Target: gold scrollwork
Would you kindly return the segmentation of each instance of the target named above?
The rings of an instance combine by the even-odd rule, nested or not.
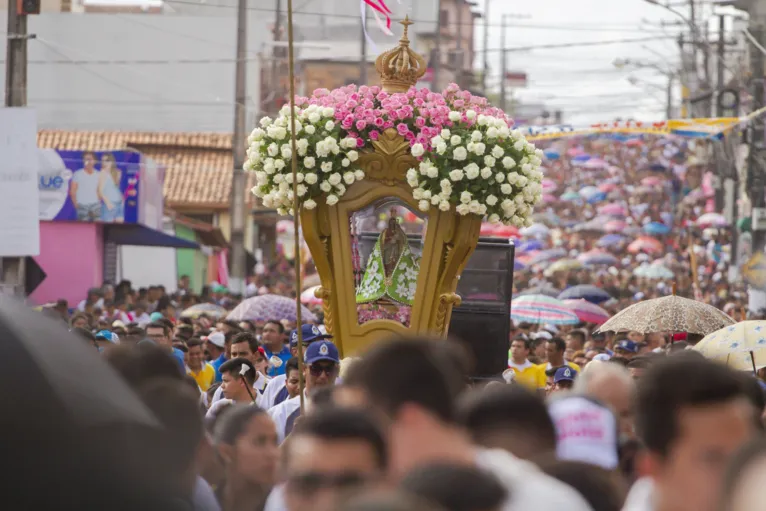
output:
[[[450,309],[455,306],[459,306],[462,302],[461,297],[455,293],[442,293],[439,297],[438,307],[436,317],[436,330],[441,333],[446,333],[446,327],[447,329],[446,320],[447,316]]]

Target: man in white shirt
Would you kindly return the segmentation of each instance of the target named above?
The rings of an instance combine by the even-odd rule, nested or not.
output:
[[[101,202],[98,191],[99,177],[99,173],[95,168],[95,164],[96,158],[94,152],[83,152],[83,168],[74,172],[70,187],[70,196],[77,213],[77,219],[81,221],[95,221],[100,217],[101,211]]]
[[[338,349],[331,341],[321,340],[310,344],[305,351],[304,364],[305,396],[307,406],[312,392],[319,387],[334,385],[338,375],[340,362]],[[297,419],[300,415],[300,396],[295,396],[272,408],[268,412],[276,426],[278,438],[280,444],[290,434]]]
[[[590,507],[580,494],[570,487],[543,473],[534,464],[517,458],[504,450],[479,448],[472,444],[465,433],[454,422],[457,396],[465,389],[465,375],[456,360],[460,356],[452,343],[426,340],[401,339],[375,346],[358,362],[352,367],[343,385],[365,396],[367,405],[374,406],[391,421],[388,430],[390,468],[389,475],[393,480],[399,480],[413,469],[437,462],[460,464],[481,468],[494,474],[508,491],[510,497],[502,507],[502,511],[543,510],[566,509],[570,511],[588,511]]]

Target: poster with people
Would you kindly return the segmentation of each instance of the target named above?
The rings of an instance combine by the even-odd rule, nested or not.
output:
[[[39,189],[40,193],[40,219],[45,220],[119,223],[138,223],[139,199],[139,185],[141,156],[139,152],[125,151],[104,152],[82,151],[63,151],[51,149],[40,149]]]

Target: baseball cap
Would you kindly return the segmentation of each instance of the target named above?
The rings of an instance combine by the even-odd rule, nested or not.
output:
[[[556,448],[557,458],[562,460],[577,461],[598,466],[608,470],[615,469],[619,464],[618,451],[618,429],[617,420],[609,408],[595,401],[583,396],[569,396],[553,400],[549,403],[548,410],[555,427],[557,439]]]
[[[103,330],[95,333],[95,340],[97,341],[101,340],[105,340],[113,344],[119,344],[119,337],[111,331],[107,330]]]
[[[321,340],[323,341],[311,343],[306,349],[304,360],[306,364],[312,364],[324,360],[340,363],[339,353],[337,347],[332,342],[325,340]]]
[[[554,383],[558,383],[564,381],[574,381],[577,375],[577,371],[567,366],[565,366],[557,369],[554,374]]]
[[[615,346],[615,350],[620,350],[625,351],[631,353],[638,353],[639,348],[637,343],[633,341],[627,340],[620,340]]]
[[[301,328],[301,334],[304,345],[307,345],[317,340],[332,338],[332,336],[322,333],[318,326],[314,325],[304,324]],[[297,347],[298,337],[298,330],[296,329],[290,333],[290,347]]]
[[[541,339],[550,340],[554,337],[553,336],[550,332],[546,331],[542,331],[538,332],[535,332],[530,334],[530,338],[534,340]]]
[[[213,332],[204,339],[214,345],[220,348],[225,348],[225,335],[221,332]]]
[[[159,321],[159,320],[163,319],[163,317],[162,313],[158,312],[154,312],[150,314],[150,320],[153,322]]]

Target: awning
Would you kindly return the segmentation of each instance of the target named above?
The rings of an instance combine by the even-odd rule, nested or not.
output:
[[[220,228],[208,223],[186,217],[177,213],[170,213],[175,223],[183,225],[193,230],[201,243],[206,246],[220,248],[228,248],[229,244],[222,232]]]
[[[104,241],[122,245],[148,246],[178,248],[198,249],[199,245],[197,243],[170,235],[158,230],[152,229],[140,224],[104,224]]]

